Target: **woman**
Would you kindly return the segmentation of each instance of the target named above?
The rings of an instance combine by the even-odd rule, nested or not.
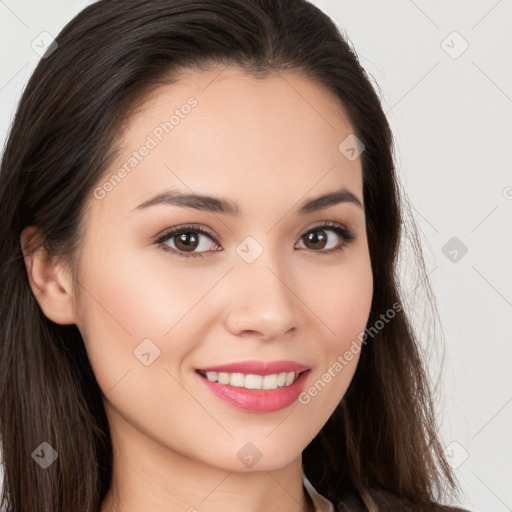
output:
[[[326,14],[304,0],[101,0],[82,11],[64,28],[37,67],[24,92],[6,145],[0,177],[2,283],[0,357],[1,432],[5,473],[4,490],[8,511],[210,511],[457,510],[436,503],[458,490],[440,443],[425,368],[398,291],[395,269],[402,220],[392,153],[392,136],[379,100],[352,50]]]

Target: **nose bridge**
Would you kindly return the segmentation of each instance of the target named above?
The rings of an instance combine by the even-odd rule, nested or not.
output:
[[[235,249],[237,253],[233,275],[237,289],[235,293],[236,299],[232,304],[230,317],[237,329],[246,329],[260,332],[266,336],[271,337],[282,335],[295,326],[296,308],[296,298],[293,292],[292,273],[287,270],[285,258],[281,247],[270,247],[272,236],[267,236],[264,243],[249,235]]]

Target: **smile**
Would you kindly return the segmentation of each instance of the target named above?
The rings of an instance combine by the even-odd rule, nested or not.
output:
[[[305,382],[312,370],[308,369],[299,373],[293,372],[283,372],[275,374],[265,375],[221,372],[196,370],[198,378],[211,394],[228,404],[242,410],[259,413],[266,413],[280,410],[293,404],[305,387]]]

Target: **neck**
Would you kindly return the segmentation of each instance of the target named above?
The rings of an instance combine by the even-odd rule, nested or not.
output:
[[[249,470],[238,472],[208,464],[195,457],[172,450],[145,435],[125,421],[117,421],[115,430],[111,431],[114,455],[111,487],[101,506],[100,512],[136,512],[143,510],[150,512],[236,512],[242,510],[249,512],[281,512],[285,510],[291,512],[315,512],[313,507],[303,487],[301,456],[281,468],[270,470]]]

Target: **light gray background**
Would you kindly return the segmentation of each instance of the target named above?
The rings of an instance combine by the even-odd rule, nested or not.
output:
[[[438,357],[429,363],[433,381],[437,381],[441,369],[439,412],[443,442],[466,497],[461,504],[474,512],[512,512],[512,419],[511,346],[512,279],[510,264],[512,251],[511,226],[512,193],[511,156],[512,113],[511,40],[512,2],[504,0],[458,1],[394,0],[390,1],[316,0],[312,2],[330,15],[350,39],[367,71],[378,84],[382,101],[396,139],[396,160],[401,182],[409,198],[422,240],[427,269],[437,301],[445,343],[443,367]],[[0,142],[3,146],[19,97],[40,56],[31,47],[40,41],[42,31],[56,36],[63,26],[88,3],[82,0],[0,0]],[[404,289],[412,292],[418,283],[408,276],[405,260]],[[454,236],[467,247],[467,254],[446,244]],[[421,312],[414,321],[420,326]]]

